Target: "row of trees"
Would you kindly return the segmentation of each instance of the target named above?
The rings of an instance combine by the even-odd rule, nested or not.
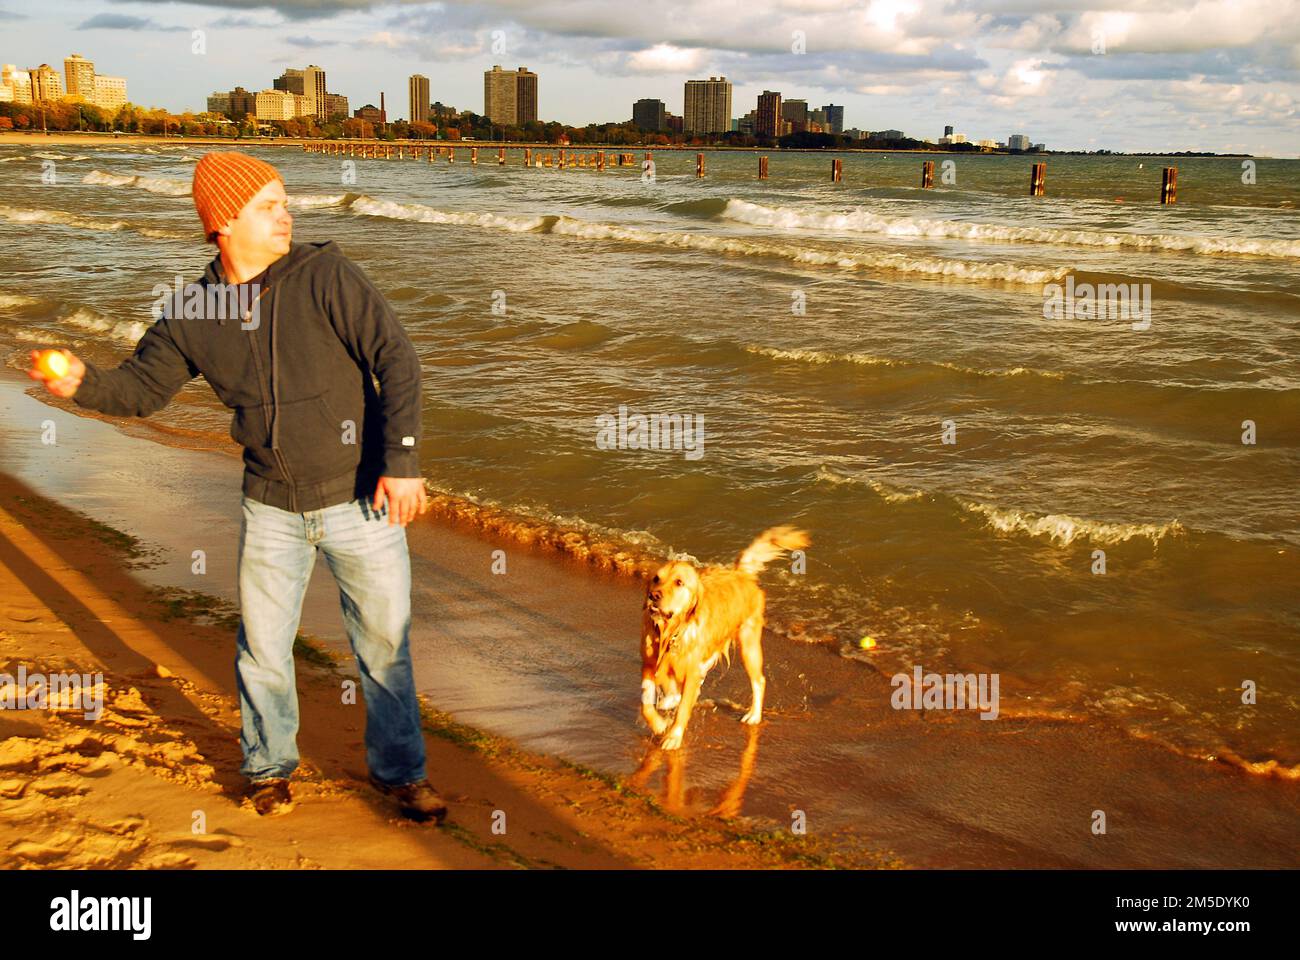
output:
[[[597,144],[620,146],[704,146],[716,144],[739,147],[774,146],[790,149],[862,147],[894,150],[935,149],[934,145],[908,138],[898,140],[854,139],[845,134],[799,133],[782,136],[776,142],[736,131],[705,135],[686,135],[642,130],[630,122],[569,126],[554,122],[531,121],[519,126],[503,126],[468,110],[430,122],[395,121],[384,125],[340,114],[325,121],[306,116],[284,121],[259,121],[251,114],[227,117],[220,114],[187,112],[177,115],[160,108],[147,109],[130,103],[112,112],[95,105],[65,100],[36,105],[0,102],[0,130],[73,130],[201,137],[237,137],[276,136],[299,138],[408,140],[462,140],[467,139],[576,145]],[[942,148],[955,152],[980,152],[975,144],[963,143]]]

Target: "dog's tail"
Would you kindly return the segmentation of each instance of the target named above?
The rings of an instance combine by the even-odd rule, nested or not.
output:
[[[778,558],[788,551],[805,547],[811,542],[808,535],[803,531],[790,526],[777,526],[769,529],[760,534],[741,554],[736,565],[738,570],[752,576],[757,576],[768,563]]]

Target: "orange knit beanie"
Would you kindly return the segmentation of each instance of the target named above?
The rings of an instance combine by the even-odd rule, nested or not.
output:
[[[213,242],[216,231],[238,216],[243,207],[271,180],[283,178],[273,166],[261,160],[240,152],[208,152],[197,162],[195,169],[192,189],[193,199],[207,239]]]

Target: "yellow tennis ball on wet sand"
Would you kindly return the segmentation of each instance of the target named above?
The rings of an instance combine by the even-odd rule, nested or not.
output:
[[[40,352],[36,361],[36,368],[48,379],[60,379],[68,375],[70,368],[70,364],[66,356],[58,350],[45,350]]]
[[[864,636],[859,641],[859,647],[864,650],[874,649],[877,644],[875,638],[868,636]]]

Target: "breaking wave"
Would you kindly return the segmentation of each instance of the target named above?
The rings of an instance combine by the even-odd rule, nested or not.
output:
[[[752,225],[776,228],[876,234],[892,237],[1034,243],[1155,251],[1171,251],[1210,255],[1220,254],[1288,258],[1300,258],[1300,240],[1261,240],[1191,235],[1143,234],[983,223],[924,218],[883,216],[860,208],[843,214],[787,207],[769,207],[732,197],[720,214],[724,218]]]

